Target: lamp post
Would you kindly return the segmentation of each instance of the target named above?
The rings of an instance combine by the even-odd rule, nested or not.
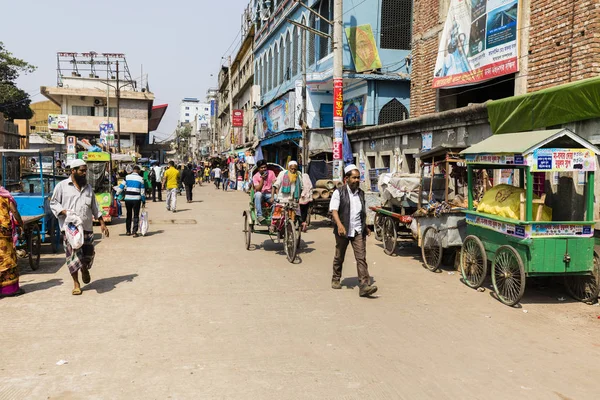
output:
[[[117,120],[117,139],[118,143],[117,145],[117,149],[120,154],[121,150],[120,129],[120,90],[124,87],[132,85],[130,82],[127,82],[122,85],[119,85],[119,61],[116,61],[116,83],[117,84],[113,85],[107,81],[104,83],[108,86],[112,87],[115,91],[116,96]],[[110,110],[107,102],[107,115],[110,116]]]

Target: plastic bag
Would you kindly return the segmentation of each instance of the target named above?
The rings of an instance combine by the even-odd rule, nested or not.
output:
[[[506,218],[520,220],[520,197],[521,193],[525,193],[525,189],[520,188],[505,184],[501,184],[493,187],[486,192],[477,208],[477,211],[500,216]],[[533,215],[536,216],[539,206],[543,207],[542,212],[541,221],[552,221],[552,209],[544,205],[533,204]],[[539,197],[534,195],[534,199],[539,199]]]
[[[84,233],[81,218],[73,213],[68,213],[64,223],[63,228],[67,240],[73,250],[78,250],[83,246],[84,242]]]
[[[148,213],[144,207],[141,212],[140,214],[139,231],[142,236],[144,236],[147,234],[149,225]]]

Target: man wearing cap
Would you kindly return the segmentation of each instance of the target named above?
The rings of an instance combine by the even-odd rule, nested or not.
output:
[[[334,222],[334,232],[336,243],[333,264],[332,289],[342,289],[341,282],[342,269],[346,251],[349,244],[352,246],[357,265],[359,284],[359,296],[366,297],[373,295],[377,290],[376,286],[370,284],[370,279],[366,257],[366,236],[371,235],[366,223],[366,211],[364,193],[359,187],[360,181],[360,173],[356,165],[349,165],[345,168],[344,185],[333,193],[330,203],[330,209]]]
[[[109,237],[109,232],[102,218],[102,212],[97,203],[93,189],[87,182],[87,165],[83,160],[77,159],[70,162],[71,174],[69,178],[58,183],[55,188],[50,203],[50,207],[54,215],[58,218],[60,229],[64,232],[64,221],[68,214],[74,214],[81,219],[84,232],[84,245],[75,251],[63,234],[63,242],[65,250],[67,266],[74,282],[73,295],[81,295],[82,293],[78,277],[78,273],[80,269],[84,284],[88,284],[91,280],[89,270],[92,266],[95,253],[93,243],[94,239],[93,226],[93,219],[98,218],[104,236]]]

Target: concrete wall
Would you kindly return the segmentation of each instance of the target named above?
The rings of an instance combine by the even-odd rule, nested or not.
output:
[[[72,110],[72,106],[79,106],[94,107],[93,100],[95,98],[87,96],[83,98],[75,96],[64,96],[62,103],[62,114],[69,114],[69,130],[71,131],[99,133],[99,124],[107,120],[103,113],[105,107],[95,107],[95,114],[99,116],[74,116]],[[121,132],[136,133],[144,134],[148,133],[148,101],[121,99],[120,108]],[[109,119],[114,123],[116,129],[116,116]],[[111,104],[111,108],[116,105],[116,102]]]

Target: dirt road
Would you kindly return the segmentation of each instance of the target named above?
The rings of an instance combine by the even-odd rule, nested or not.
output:
[[[349,253],[344,273],[346,288],[336,291],[330,288],[333,235],[321,221],[305,235],[299,264],[288,263],[280,245],[264,242],[266,237],[252,236],[257,247],[251,251],[243,250],[242,213],[248,202],[246,194],[217,192],[212,185],[194,189],[196,201],[187,205],[181,196],[178,214],[166,213],[163,203],[148,203],[152,234],[143,238],[126,237],[123,222],[111,226],[111,238],[99,240],[91,282],[80,297],[72,296],[70,279],[62,255],[43,254],[41,269],[32,273],[24,263],[21,283],[27,294],[0,300],[0,399],[460,399],[591,399],[600,397],[600,307],[559,300],[564,294],[561,288],[546,282],[528,288],[521,309],[503,306],[491,296],[489,289],[482,293],[468,289],[450,269],[434,274],[422,268],[414,248],[403,249],[398,257],[387,257],[371,237],[367,255],[371,273],[380,289],[376,299],[359,299],[354,261]]]

